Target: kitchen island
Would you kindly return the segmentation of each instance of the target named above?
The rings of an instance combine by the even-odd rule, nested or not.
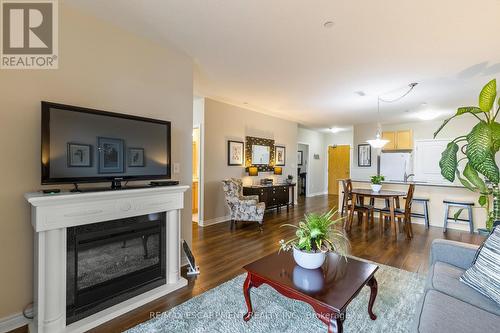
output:
[[[486,210],[480,206],[477,202],[479,196],[462,186],[450,183],[441,183],[421,182],[415,181],[415,188],[414,198],[424,198],[429,199],[428,205],[429,211],[429,222],[430,226],[443,228],[444,222],[444,213],[445,215],[443,200],[448,200],[474,202],[475,204],[473,211],[474,229],[485,227],[486,217]],[[413,182],[391,181],[386,181],[382,183],[383,189],[403,192],[407,192],[409,184]],[[468,223],[460,222],[455,222],[451,219],[448,223],[448,228],[467,231],[468,229]],[[366,180],[352,179],[353,188],[370,188],[370,181]],[[342,206],[343,191],[342,180],[339,183],[339,207]],[[413,212],[420,213],[423,211],[422,205],[414,202],[412,209]],[[412,223],[423,224],[424,222],[423,218],[412,217]],[[381,208],[385,206],[385,202],[378,200],[374,203],[377,208]],[[450,216],[452,217],[455,211],[450,208]],[[463,211],[461,216],[466,217],[467,212]],[[401,207],[404,207],[404,202],[401,202]]]

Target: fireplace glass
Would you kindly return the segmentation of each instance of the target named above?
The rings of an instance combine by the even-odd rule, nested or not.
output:
[[[165,283],[165,212],[68,228],[67,237],[67,325],[118,303],[159,286]]]

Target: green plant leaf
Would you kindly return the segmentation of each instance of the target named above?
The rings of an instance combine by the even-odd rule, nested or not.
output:
[[[486,112],[488,111],[483,111],[481,108],[473,106],[468,106],[470,107],[461,107],[457,109],[457,112],[455,116],[463,115],[464,114],[469,113],[476,114]]]
[[[460,215],[464,209],[465,208],[460,208],[454,215],[454,220],[457,221]]]
[[[486,195],[481,195],[478,200],[478,202],[482,208],[483,207],[486,205],[488,198]]]
[[[491,126],[482,120],[481,122],[474,126],[470,133],[467,136],[468,146],[467,144],[466,155],[472,167],[492,182],[498,184],[500,180],[499,170],[495,160],[495,150],[497,145],[496,140],[496,135],[497,127]]]
[[[480,193],[487,193],[488,191],[487,187],[484,181],[480,177],[477,171],[472,167],[470,163],[467,163],[465,168],[464,169],[463,174],[466,179],[479,190]]]
[[[455,142],[450,142],[443,153],[439,162],[439,165],[441,169],[441,173],[445,179],[451,182],[455,181],[455,173],[457,169],[457,154],[459,147]]]
[[[496,90],[496,79],[493,79],[484,86],[480,93],[479,98],[479,107],[485,112],[489,112],[493,106],[496,98],[497,93]]]
[[[467,180],[461,177],[459,172],[457,169],[456,174],[457,178],[458,178],[462,185],[471,191],[475,192],[477,189]]]

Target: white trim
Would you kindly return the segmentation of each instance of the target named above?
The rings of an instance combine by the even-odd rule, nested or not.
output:
[[[27,325],[33,321],[24,317],[23,313],[18,313],[2,318],[0,318],[0,333],[5,333],[26,325]],[[27,316],[32,316],[33,312],[32,308],[29,308],[26,312]]]
[[[205,227],[211,225],[229,221],[231,220],[230,215],[225,215],[227,216],[218,217],[207,220],[200,220],[199,223],[200,226]]]
[[[328,193],[328,191],[324,192],[318,192],[314,193],[310,193],[305,197],[312,197],[316,196],[327,195]]]

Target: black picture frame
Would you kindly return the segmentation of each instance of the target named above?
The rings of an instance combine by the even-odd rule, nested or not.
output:
[[[284,146],[279,145],[275,145],[275,166],[285,166],[286,162],[286,147]],[[282,159],[282,162],[279,160],[282,155],[281,161]]]
[[[124,140],[119,138],[98,137],[98,143],[97,147],[98,151],[98,174],[104,174],[115,173],[117,174],[124,173],[125,169],[124,164]]]
[[[358,163],[358,167],[371,167],[371,145],[367,144],[358,144],[358,159],[357,157]],[[365,159],[365,155],[366,153],[366,157]]]
[[[245,154],[245,149],[244,142],[242,141],[228,140],[227,145],[227,165],[230,166],[243,166]],[[233,147],[237,147],[241,149],[240,153],[241,153],[239,161],[235,163],[233,159],[232,158],[231,153],[233,149]]]
[[[145,167],[145,153],[144,148],[130,147],[127,150],[127,159],[128,163],[127,166],[130,167]],[[134,154],[139,153],[140,159],[141,160],[135,160],[136,155]]]
[[[88,144],[84,144],[75,142],[67,142],[67,168],[88,167],[92,167],[92,160],[93,162],[92,153],[92,145]],[[79,152],[74,152],[74,149],[79,149],[80,157],[82,161],[79,163],[73,159],[73,156]],[[87,156],[87,158],[84,157]]]
[[[298,166],[302,166],[303,164],[303,151],[299,150],[298,152],[297,150]]]

